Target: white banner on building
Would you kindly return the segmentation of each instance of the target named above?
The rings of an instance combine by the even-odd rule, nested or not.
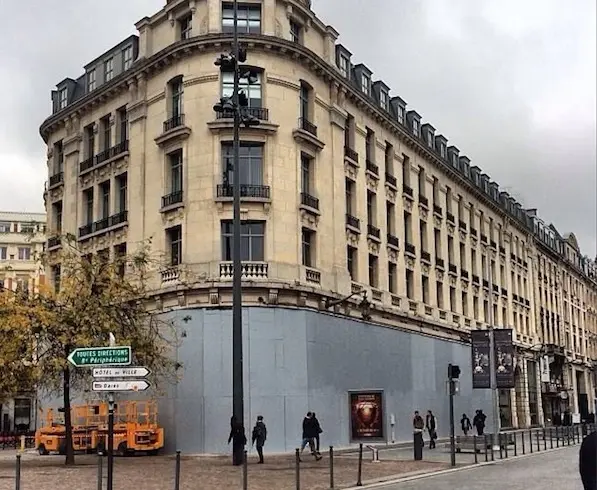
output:
[[[540,358],[541,380],[541,382],[549,383],[551,381],[550,376],[549,360],[549,356],[544,356]]]

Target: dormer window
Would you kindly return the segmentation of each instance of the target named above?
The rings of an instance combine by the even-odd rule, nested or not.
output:
[[[191,38],[192,34],[192,17],[193,16],[190,15],[186,16],[180,20],[180,24],[181,40],[185,40]]]
[[[405,108],[400,106],[398,107],[397,116],[398,121],[400,124],[404,124],[405,118]]]
[[[290,39],[292,42],[300,44],[302,39],[301,33],[302,31],[302,26],[297,22],[293,20],[290,20]]]
[[[62,109],[66,108],[68,103],[68,88],[64,88],[59,91],[59,108]]]
[[[439,146],[439,151],[441,158],[445,158],[446,156],[446,148],[445,144],[441,143]]]
[[[380,106],[385,110],[387,110],[388,106],[388,94],[384,89],[380,90]]]
[[[110,58],[104,62],[105,76],[105,82],[108,82],[112,80],[114,75],[114,67],[113,58]]]
[[[412,129],[413,135],[417,136],[418,137],[420,133],[420,131],[419,122],[415,119],[413,119],[412,122]]]
[[[349,58],[345,55],[344,54],[340,54],[338,59],[339,63],[339,69],[343,76],[347,78],[348,78],[349,74],[350,62]]]
[[[429,131],[427,131],[427,143],[430,148],[434,147],[433,146],[433,136],[431,132]]]
[[[362,92],[368,95],[370,95],[370,90],[371,80],[370,76],[364,73],[363,72],[361,79],[361,84]]]
[[[133,47],[131,46],[127,46],[127,47],[123,49],[122,53],[123,61],[123,70],[127,70],[132,66],[133,60]]]
[[[88,88],[88,92],[92,92],[96,87],[96,71],[97,70],[93,69],[88,72],[87,78]]]

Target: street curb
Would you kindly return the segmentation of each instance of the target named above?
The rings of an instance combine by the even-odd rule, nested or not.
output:
[[[537,456],[542,454],[556,452],[561,450],[579,446],[578,443],[573,445],[550,449],[510,457],[486,462],[485,461],[475,464],[466,465],[461,467],[451,468],[434,472],[430,472],[414,474],[410,474],[410,476],[403,475],[394,479],[381,482],[370,483],[366,483],[362,486],[354,486],[345,488],[344,490],[355,490],[366,489],[383,488],[391,485],[440,476],[456,472],[473,469],[485,466],[500,464],[515,460],[522,459],[528,457]]]

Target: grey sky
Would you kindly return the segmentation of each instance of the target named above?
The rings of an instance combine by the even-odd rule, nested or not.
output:
[[[573,230],[579,239],[583,252],[594,257],[597,253],[596,91],[596,9],[594,0],[569,0],[562,9],[561,0],[312,0],[316,13],[340,32],[340,41],[352,52],[355,63],[363,62],[425,119],[526,207],[537,207],[544,221],[553,222],[561,233]],[[166,0],[47,0],[37,3],[33,17],[29,3],[12,0],[0,0],[0,44],[3,48],[0,72],[0,165],[0,209],[43,210],[42,192],[45,175],[45,149],[37,127],[50,112],[49,93],[60,79],[81,75],[83,65],[133,32],[135,21],[160,9]]]

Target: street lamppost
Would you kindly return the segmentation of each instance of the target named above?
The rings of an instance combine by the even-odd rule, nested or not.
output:
[[[232,376],[233,416],[237,423],[244,427],[243,350],[242,327],[242,273],[240,237],[241,233],[240,204],[241,191],[240,176],[240,125],[251,126],[259,124],[258,120],[242,110],[249,105],[247,95],[239,90],[241,72],[239,64],[246,62],[246,50],[240,47],[238,37],[238,1],[234,0],[233,5],[233,45],[231,54],[222,54],[214,63],[223,71],[233,71],[234,77],[233,93],[231,97],[224,97],[213,107],[216,112],[225,116],[232,115],[234,123],[233,128],[233,237],[232,241],[233,283],[232,338]],[[244,455],[244,447],[233,443],[233,461],[241,462]],[[257,82],[253,72],[243,73],[249,84]]]

